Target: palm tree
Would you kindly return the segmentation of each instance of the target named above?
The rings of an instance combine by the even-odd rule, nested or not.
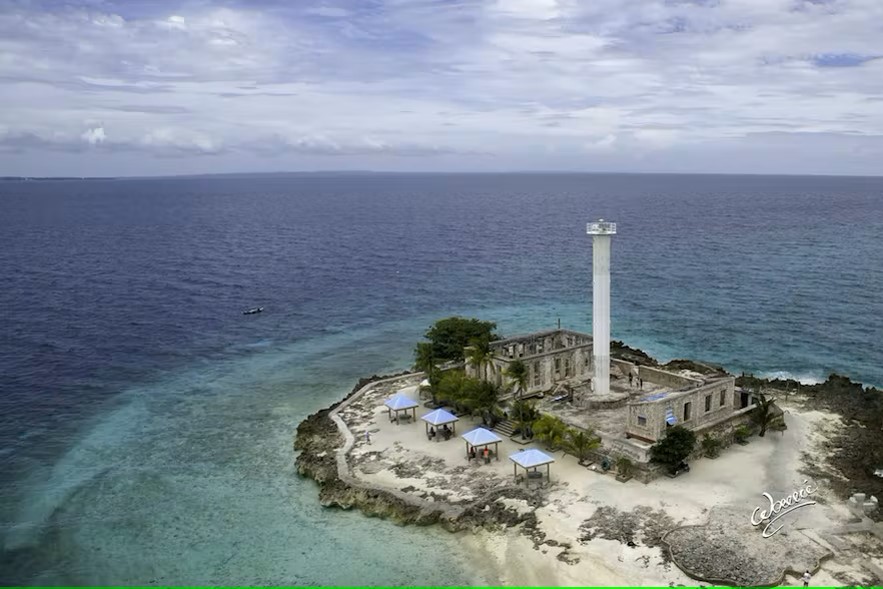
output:
[[[468,402],[471,412],[482,416],[483,422],[486,426],[497,409],[500,390],[495,384],[484,381],[473,381],[468,388]]]
[[[600,446],[600,439],[594,436],[591,430],[588,433],[575,428],[569,428],[566,432],[564,439],[564,446],[566,451],[577,457],[580,464],[583,464],[588,457],[591,451]]]
[[[415,361],[414,368],[425,373],[430,383],[429,389],[433,403],[437,403],[436,390],[440,377],[440,372],[436,364],[432,344],[430,343],[418,343],[415,349]]]
[[[775,398],[771,397],[767,397],[763,392],[756,393],[757,399],[756,407],[752,413],[752,419],[760,428],[758,436],[763,438],[767,430],[770,426],[775,429],[779,428],[784,429],[784,418],[781,411],[775,403]]]
[[[543,415],[533,424],[533,431],[538,438],[552,448],[557,448],[561,446],[564,441],[568,427],[558,418],[550,415]]]
[[[516,359],[510,363],[508,368],[506,371],[506,376],[511,379],[514,390],[514,392],[519,392],[522,394],[526,392],[528,375],[526,365],[520,360]]]
[[[539,413],[536,409],[533,404],[525,400],[518,400],[513,403],[510,415],[515,423],[515,429],[521,432],[522,439],[533,435],[532,426],[539,417]]]
[[[477,368],[478,377],[483,380],[485,379],[484,368],[486,363],[493,357],[490,348],[490,341],[485,338],[477,338],[471,340],[467,359],[469,363]]]

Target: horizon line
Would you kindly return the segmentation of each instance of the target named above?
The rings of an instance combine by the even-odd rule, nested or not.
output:
[[[125,180],[148,179],[201,178],[245,176],[297,176],[320,175],[474,175],[643,175],[716,176],[785,177],[827,177],[850,178],[883,178],[883,174],[817,173],[791,173],[731,172],[686,172],[664,171],[596,171],[548,170],[446,171],[407,171],[385,170],[350,170],[333,169],[329,170],[252,172],[218,172],[171,174],[101,176],[91,175],[83,176],[65,175],[43,176],[11,175],[0,176],[0,182],[20,181]]]

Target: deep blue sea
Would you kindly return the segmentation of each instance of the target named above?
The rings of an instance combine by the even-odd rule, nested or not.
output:
[[[437,530],[408,528],[318,506],[315,486],[295,475],[291,445],[297,422],[347,393],[359,377],[407,367],[414,344],[433,320],[456,313],[495,320],[502,335],[562,326],[591,331],[591,243],[584,224],[599,217],[618,222],[612,261],[612,335],[665,360],[685,356],[720,363],[732,370],[819,380],[835,370],[868,384],[883,385],[883,178],[642,175],[402,175],[366,174],[0,183],[0,550],[0,582],[22,584],[419,584],[484,582],[480,572],[448,566],[465,560],[456,537]],[[244,317],[242,310],[261,305],[265,313]]]

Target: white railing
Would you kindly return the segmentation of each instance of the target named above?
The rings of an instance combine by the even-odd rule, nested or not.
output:
[[[595,222],[591,222],[587,224],[587,234],[599,235],[608,234],[616,234],[616,222],[606,222],[602,220]]]

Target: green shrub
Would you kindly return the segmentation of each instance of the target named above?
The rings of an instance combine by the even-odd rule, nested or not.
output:
[[[710,458],[714,458],[719,455],[722,442],[718,439],[705,434],[701,443],[704,455]]]
[[[751,434],[751,429],[747,425],[743,424],[734,429],[734,436],[737,442],[742,442],[746,441]]]
[[[696,436],[694,432],[681,426],[675,426],[668,429],[665,437],[650,448],[651,459],[655,462],[667,465],[673,467],[686,459],[692,452],[695,446],[696,440]]]

